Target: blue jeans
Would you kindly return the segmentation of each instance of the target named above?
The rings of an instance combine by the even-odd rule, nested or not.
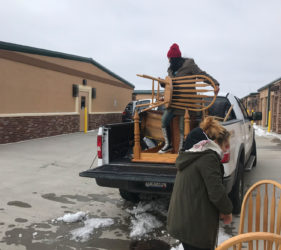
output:
[[[169,108],[165,110],[162,117],[162,128],[165,128],[170,127],[170,123],[172,119],[175,115],[174,114],[174,109],[169,109]],[[180,134],[184,135],[184,117],[182,114],[179,119],[179,124]]]

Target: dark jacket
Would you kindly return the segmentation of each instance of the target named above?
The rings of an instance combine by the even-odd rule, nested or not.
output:
[[[215,85],[219,85],[218,81],[212,77],[204,71],[201,70],[194,61],[194,59],[190,58],[184,58],[184,61],[181,67],[173,74],[173,73],[170,67],[168,69],[168,75],[171,77],[177,77],[193,75],[204,75],[210,78],[214,81]]]
[[[232,204],[226,193],[225,189],[222,182],[223,174],[223,167],[220,161],[219,155],[210,148],[205,151],[199,152],[181,152],[176,161],[176,166],[178,170],[168,212],[167,225],[168,232],[175,238],[180,240],[180,241],[199,248],[214,248],[216,242],[219,219],[219,213],[228,214],[232,213]]]

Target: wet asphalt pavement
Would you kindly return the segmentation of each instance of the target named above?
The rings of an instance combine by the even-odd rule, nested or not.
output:
[[[141,204],[132,204],[121,199],[117,189],[98,187],[93,179],[79,177],[79,172],[88,169],[91,165],[96,153],[96,130],[87,134],[78,133],[16,143],[0,145],[0,167],[1,171],[0,180],[0,250],[7,250],[30,249],[34,250],[49,249],[97,249],[124,250],[129,249],[134,223],[141,215],[149,213],[160,223],[157,228],[153,229],[149,233],[136,238],[158,238],[174,246],[178,244],[168,236],[165,227],[166,213],[168,206],[168,199],[164,197],[161,198],[146,196]],[[258,166],[250,172],[245,173],[245,182],[246,188],[261,179],[272,179],[281,182],[280,162],[281,158],[281,140],[271,137],[257,137]],[[75,213],[79,211],[87,212],[88,218],[111,218],[114,222],[112,226],[96,228],[87,241],[83,241],[73,238],[71,232],[76,229],[84,226],[84,222],[65,223],[56,219],[68,213]],[[240,217],[235,217],[232,225],[222,227],[223,234],[236,235]]]

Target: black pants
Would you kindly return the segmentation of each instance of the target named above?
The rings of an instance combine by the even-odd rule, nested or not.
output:
[[[191,246],[185,243],[182,243],[182,244],[184,248],[184,250],[212,250],[208,248],[201,249],[203,248],[199,248],[192,246]]]

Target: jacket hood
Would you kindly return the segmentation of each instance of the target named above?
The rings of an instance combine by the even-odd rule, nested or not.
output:
[[[207,136],[200,127],[199,127],[192,129],[188,135],[187,136],[184,143],[184,150],[187,150],[191,149],[194,145],[203,140],[208,140],[208,138]]]
[[[187,167],[203,155],[212,152],[216,152],[217,156],[221,159],[223,155],[223,153],[220,147],[213,141],[209,139],[207,140],[203,140],[194,145],[191,149],[187,150],[184,152],[180,152],[180,153],[176,161],[176,167],[181,171]]]

